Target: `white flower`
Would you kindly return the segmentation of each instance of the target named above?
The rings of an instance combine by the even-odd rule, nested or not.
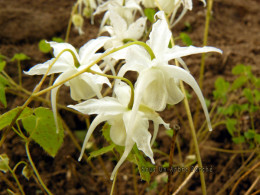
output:
[[[112,9],[110,12],[109,19],[110,17],[111,26],[105,26],[102,30],[101,28],[101,32],[105,32],[106,31],[110,34],[111,38],[106,42],[105,47],[106,48],[113,48],[121,46],[124,44],[123,41],[125,39],[133,39],[137,40],[141,38],[144,32],[145,28],[146,19],[145,17],[141,17],[136,21],[128,25],[127,21],[125,19]]]
[[[49,42],[53,50],[55,58],[52,59],[42,64],[36,65],[29,70],[26,74],[31,75],[44,75],[49,67],[60,53],[64,50],[67,49],[71,50],[74,54],[79,63],[79,67],[76,67],[74,61],[72,54],[68,51],[65,51],[57,60],[48,73],[48,75],[56,73],[61,73],[55,81],[53,85],[62,81],[68,78],[74,74],[85,68],[100,55],[95,52],[102,47],[107,39],[106,37],[100,37],[97,39],[91,40],[82,47],[80,49],[78,54],[75,48],[71,45],[67,43],[63,43]],[[96,96],[96,94],[99,98],[103,98],[100,92],[103,84],[105,83],[111,87],[109,80],[105,77],[104,77],[86,72],[72,79],[65,83],[65,85],[70,86],[70,91],[72,99],[77,101],[83,99],[87,99]],[[56,98],[57,92],[60,86],[59,86],[51,90],[51,99],[52,107],[56,124],[56,127],[58,127],[57,122]],[[91,69],[98,72],[102,72],[98,66],[99,65],[93,65]]]
[[[106,12],[101,23],[100,29],[102,29],[105,24],[109,18],[110,16],[110,11],[113,10],[118,13],[121,17],[125,19],[128,25],[129,25],[134,22],[135,16],[136,11],[139,11],[143,16],[142,9],[139,4],[140,0],[109,0],[99,6],[98,7],[94,14],[94,15],[99,14],[105,11],[107,11]]]
[[[105,97],[101,99],[91,99],[74,106],[72,105],[68,106],[77,110],[85,114],[97,114],[97,116],[92,122],[89,128],[84,141],[81,153],[79,160],[81,160],[85,150],[88,141],[92,133],[98,124],[107,121],[111,125],[110,132],[110,136],[112,141],[116,144],[121,146],[125,146],[124,152],[121,158],[114,169],[111,175],[111,179],[113,179],[116,172],[121,165],[125,160],[136,142],[138,149],[143,151],[151,160],[154,164],[153,153],[151,147],[151,145],[154,141],[158,131],[159,124],[163,124],[165,128],[169,129],[169,125],[164,122],[158,114],[151,109],[143,105],[140,108],[137,112],[134,120],[130,121],[130,118],[132,114],[132,110],[128,109],[128,105],[130,98],[130,87],[125,84],[120,82],[115,89],[116,98],[110,97]],[[154,133],[152,143],[151,140],[151,135],[148,130],[149,124],[148,120],[152,120],[154,124]]]
[[[221,50],[211,47],[202,47],[200,48],[192,46],[188,47],[183,47],[175,46],[172,48],[168,48],[171,34],[164,16],[164,12],[158,12],[157,15],[160,18],[153,26],[152,32],[150,34],[150,38],[147,43],[151,48],[156,56],[152,61],[149,54],[141,47],[137,46],[129,48],[126,57],[126,64],[119,70],[118,76],[123,76],[128,70],[136,71],[140,74],[136,83],[134,106],[133,107],[133,117],[138,108],[140,103],[142,102],[151,108],[157,111],[161,111],[165,108],[166,104],[176,104],[182,100],[184,96],[177,85],[179,80],[182,80],[191,86],[197,95],[202,105],[210,131],[212,129],[206,105],[201,91],[196,81],[188,71],[173,65],[169,65],[168,61],[172,59],[177,59],[181,57],[193,54],[209,52],[217,52],[221,53]]]

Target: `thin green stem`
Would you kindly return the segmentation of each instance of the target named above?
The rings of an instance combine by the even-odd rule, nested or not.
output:
[[[21,65],[21,61],[19,60],[17,61],[18,69],[18,73],[19,81],[19,85],[22,86],[22,74]]]
[[[102,73],[91,70],[88,71],[88,72],[102,76],[109,78],[115,79],[119,79],[125,82],[130,86],[131,90],[131,97],[129,102],[128,107],[130,110],[133,106],[134,98],[134,88],[132,82],[127,79],[123,77],[121,77],[109,75]]]
[[[8,169],[12,175],[16,182],[18,186],[19,190],[20,190],[22,195],[25,195],[24,191],[15,173],[5,161],[0,154],[0,157],[2,161]]]
[[[14,173],[15,172],[18,166],[22,164],[26,165],[28,164],[24,161],[21,161],[17,163],[13,169]]]
[[[113,195],[114,190],[117,177],[117,175],[118,171],[116,171],[115,175],[112,186],[111,190],[110,195]]]
[[[31,157],[29,149],[29,145],[30,141],[28,139],[26,143],[27,144],[25,144],[27,156],[28,156],[28,159],[34,171],[34,172],[40,183],[46,192],[50,195],[52,195],[52,194],[46,186],[41,178],[39,173],[36,167],[35,166],[35,165]]]
[[[79,1],[77,1],[77,2],[73,7],[70,15],[70,19],[69,20],[67,29],[65,38],[65,42],[68,42],[69,40],[69,35],[71,30],[72,22],[72,17],[76,11],[77,9],[77,7],[79,3]]]

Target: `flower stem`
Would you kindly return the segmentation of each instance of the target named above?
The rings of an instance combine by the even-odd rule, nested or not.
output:
[[[38,172],[37,168],[36,168],[34,163],[32,159],[30,154],[29,147],[30,140],[27,140],[26,144],[25,144],[27,156],[28,156],[28,159],[34,171],[34,172],[38,179],[40,183],[46,192],[50,195],[52,195],[52,194],[49,190],[45,185],[41,178],[39,173]]]

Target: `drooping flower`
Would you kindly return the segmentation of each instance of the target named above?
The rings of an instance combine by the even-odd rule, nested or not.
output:
[[[101,99],[91,99],[73,106],[73,105],[68,106],[85,114],[97,114],[96,118],[92,122],[89,128],[84,141],[81,153],[79,160],[81,160],[85,150],[88,141],[91,135],[99,123],[106,121],[111,125],[110,132],[110,136],[112,141],[116,144],[121,146],[125,146],[124,152],[113,171],[111,175],[111,179],[113,179],[116,172],[121,165],[125,160],[132,149],[135,143],[136,143],[138,149],[143,151],[151,160],[154,164],[153,154],[151,146],[154,141],[158,131],[159,125],[160,124],[164,125],[165,129],[169,129],[169,125],[165,123],[157,113],[150,108],[144,105],[140,106],[139,110],[136,112],[136,116],[134,121],[130,121],[132,110],[128,108],[128,104],[130,99],[130,87],[120,81],[114,90],[117,97],[105,97]],[[149,124],[149,120],[153,121],[154,125],[154,134],[151,142],[151,135],[148,130]]]
[[[150,34],[150,39],[146,42],[154,52],[155,57],[153,60],[144,48],[137,46],[129,48],[126,55],[126,64],[119,70],[118,76],[122,76],[129,70],[138,72],[139,76],[136,84],[135,97],[133,109],[133,117],[138,108],[140,103],[142,102],[151,108],[157,111],[161,111],[165,108],[166,104],[175,104],[181,101],[184,97],[178,86],[178,81],[181,80],[185,82],[191,86],[197,95],[203,108],[210,131],[212,130],[206,105],[201,91],[196,81],[188,71],[174,65],[169,65],[169,60],[174,59],[193,54],[209,52],[217,52],[221,53],[221,50],[211,47],[193,47],[195,46],[183,47],[175,46],[172,48],[168,47],[171,35],[171,33],[169,29],[163,12],[162,11],[155,14],[160,18],[153,26],[152,32]]]
[[[53,50],[54,58],[42,64],[38,64],[33,67],[27,72],[24,74],[33,75],[45,75],[50,65],[56,60],[57,60],[52,67],[48,73],[48,75],[56,73],[61,73],[55,81],[53,85],[62,81],[70,77],[74,74],[80,71],[85,68],[100,55],[95,52],[102,47],[108,38],[106,37],[99,37],[99,38],[91,40],[81,47],[78,54],[75,48],[71,45],[67,43],[63,43],[49,42]],[[65,83],[65,85],[70,87],[71,98],[76,101],[84,99],[88,99],[97,96],[102,99],[102,96],[100,92],[103,84],[111,85],[108,79],[104,77],[86,72],[72,79]],[[58,127],[57,122],[56,98],[57,92],[60,86],[58,86],[51,90],[51,99],[52,107],[56,124],[56,127]],[[62,52],[68,49],[74,54],[76,59],[79,63],[79,67],[76,67],[74,58],[72,54],[68,51]],[[98,72],[102,72],[96,63],[91,69]],[[59,55],[61,56],[57,59],[55,58]]]

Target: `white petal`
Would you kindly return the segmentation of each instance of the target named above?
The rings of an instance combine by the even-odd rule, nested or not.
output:
[[[134,121],[131,121],[130,122],[131,112],[126,112],[128,113],[124,113],[123,119],[124,119],[125,124],[129,124],[131,122],[132,124],[132,128],[127,126],[126,129],[126,131],[127,137],[131,137],[136,144],[138,149],[143,151],[147,157],[148,156],[151,160],[154,165],[154,163],[153,154],[150,143],[151,139],[151,135],[148,130],[149,124],[148,119],[144,117],[141,113],[142,112],[137,112],[137,114]]]
[[[142,37],[143,34],[145,29],[146,20],[147,19],[143,17],[141,18],[140,18],[129,26],[126,32],[127,37],[124,38],[130,38],[138,40]]]
[[[131,92],[131,88],[125,83],[121,81],[117,83],[114,88],[114,91],[119,102],[126,107],[128,106],[130,100]]]
[[[154,53],[157,58],[161,58],[161,57],[165,51],[168,47],[171,36],[172,35],[170,29],[169,31],[168,25],[165,19],[164,12],[157,12],[157,14],[156,14],[160,19],[154,24],[151,32],[149,36],[150,38],[149,42],[148,42]]]
[[[126,159],[131,151],[135,143],[130,137],[126,137],[126,141],[124,153],[123,154],[115,167],[111,175],[110,179],[113,180],[116,173],[119,168]]]
[[[192,75],[183,69],[179,67],[175,66],[171,66],[169,65],[167,66],[163,66],[164,72],[170,74],[172,78],[178,79],[182,80],[192,87],[193,89],[197,95],[203,108],[207,123],[208,123],[208,127],[211,132],[212,129],[210,119],[206,104],[202,93],[196,81]]]
[[[184,7],[189,10],[192,10],[193,5],[192,4],[192,0],[182,0]]]
[[[84,154],[84,152],[86,148],[87,143],[91,135],[97,126],[98,125],[103,122],[111,118],[111,116],[98,115],[92,122],[85,137],[82,148],[79,159],[77,160],[79,161],[81,160]]]
[[[76,105],[69,105],[68,107],[72,108],[79,111],[80,112],[91,115],[92,114],[96,114],[113,115],[117,115],[127,111],[126,107],[122,106],[117,100],[117,99],[110,97],[105,97],[101,99],[91,99],[83,102]]]
[[[136,84],[136,90],[135,97],[138,96],[138,98],[142,96],[142,102],[147,105],[151,108],[157,111],[161,111],[165,108],[168,97],[165,80],[163,72],[162,73],[160,69],[154,68],[150,68],[149,70],[145,70],[140,74]]]
[[[28,71],[24,71],[25,74],[32,75],[44,75],[47,71],[50,65],[53,63],[54,59],[53,57],[51,60],[49,60],[42,64],[38,64],[34,66]],[[55,63],[50,70],[47,75],[53,74],[56,73],[60,73],[66,71],[67,71],[68,68],[72,68],[66,64],[62,63],[59,61]]]
[[[89,41],[84,45],[80,48],[79,53],[80,59],[80,63],[83,65],[88,65],[90,64],[92,59],[94,55],[100,48],[104,46],[105,42],[111,38],[107,37],[104,37],[102,36],[96,39],[93,39]]]
[[[70,49],[75,55],[78,60],[79,60],[79,57],[76,50],[71,44],[65,43],[60,43],[54,42],[50,41],[52,42],[48,42],[53,49],[53,53],[56,58],[62,51],[66,49]],[[61,55],[60,57],[57,62],[58,64],[58,61],[62,64],[67,64],[71,66],[74,66],[74,60],[72,54],[69,52],[67,51],[62,54]]]
[[[54,116],[54,118],[56,126],[57,132],[59,131],[58,123],[57,114],[56,100],[56,96],[59,88],[60,86],[57,87],[51,90],[51,103]],[[73,74],[74,73],[70,71],[66,71],[68,72],[65,72],[58,77],[53,84],[53,85],[62,81],[67,78]]]
[[[118,14],[113,10],[110,10],[110,17],[109,15],[111,23],[111,24],[113,27],[115,34],[120,38],[122,38],[122,34],[127,31],[127,24],[125,20]]]
[[[108,121],[108,122],[111,126],[110,131],[110,137],[112,141],[116,144],[121,146],[125,146],[126,136],[126,132],[124,122],[122,118],[122,115],[118,115],[118,116]]]
[[[168,96],[167,103],[173,105],[178,103],[183,100],[184,96],[182,92],[177,85],[175,80],[173,79],[175,78],[169,78],[166,82],[167,92],[168,90]]]
[[[222,53],[222,51],[221,50],[214,47],[207,47],[209,46],[201,47],[193,47],[195,46],[184,47],[174,46],[174,47],[168,50],[164,55],[165,59],[169,60],[173,59],[178,58],[189,55],[203,53],[211,52],[215,52]]]

